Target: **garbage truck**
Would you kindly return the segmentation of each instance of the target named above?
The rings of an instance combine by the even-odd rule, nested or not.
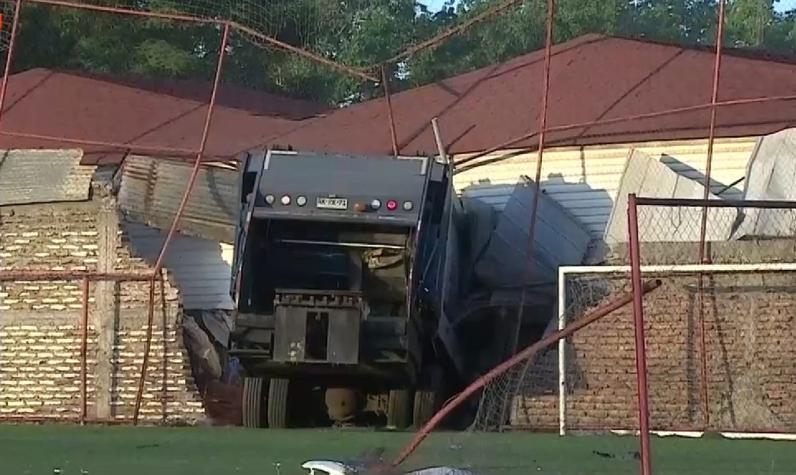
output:
[[[245,372],[242,394],[242,410],[244,426],[282,428],[363,422],[399,428],[425,422],[433,413],[465,360],[448,315],[458,302],[460,243],[456,224],[461,207],[452,185],[450,167],[443,159],[431,157],[355,156],[272,150],[246,153],[240,168],[240,198],[231,287],[235,311],[230,354],[238,359]]]

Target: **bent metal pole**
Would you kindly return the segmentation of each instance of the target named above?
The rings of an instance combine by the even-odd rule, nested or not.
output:
[[[394,466],[400,465],[412,454],[429,435],[448,415],[478,391],[512,368],[526,361],[539,351],[591,324],[632,302],[634,297],[632,293],[628,293],[596,309],[563,328],[552,333],[518,353],[494,368],[479,378],[450,400],[418,431],[410,442],[393,462]],[[661,281],[657,280],[644,283],[641,290],[643,294],[653,291],[661,285]]]
[[[207,143],[217,96],[219,84],[230,33],[230,26],[227,22],[224,26],[212,91],[204,124],[198,153],[187,185],[180,204],[156,262],[150,282],[148,316],[145,345],[139,382],[134,409],[133,424],[137,425],[140,411],[147,371],[149,352],[151,344],[154,316],[154,296],[155,282],[161,272],[170,244],[176,233],[181,218],[184,212],[200,171],[202,160]]]
[[[699,248],[699,264],[708,263],[709,257],[706,253],[706,238],[708,215],[708,202],[710,197],[712,168],[717,120],[717,108],[720,80],[726,4],[726,0],[720,0],[718,13],[715,58],[712,86],[710,115],[708,145],[707,150],[703,199],[701,218]],[[697,298],[699,302],[700,342],[701,392],[704,416],[704,429],[708,430],[710,426],[710,417],[707,372],[707,356],[705,310],[704,275],[700,274],[698,280]]]

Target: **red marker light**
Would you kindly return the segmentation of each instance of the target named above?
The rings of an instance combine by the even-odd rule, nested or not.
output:
[[[392,211],[396,210],[398,206],[398,202],[395,200],[388,200],[386,206],[388,210]]]

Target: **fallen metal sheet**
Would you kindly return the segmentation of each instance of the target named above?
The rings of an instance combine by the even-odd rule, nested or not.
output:
[[[230,293],[231,271],[233,252],[231,245],[212,240],[190,237],[178,232],[173,240],[164,262],[165,266],[172,274],[179,288],[184,308],[188,310],[230,310],[234,307]],[[122,221],[122,226],[128,238],[130,248],[134,255],[154,264],[162,248],[166,235],[165,231],[141,224]]]
[[[0,150],[0,206],[7,205],[33,204],[61,202],[85,201],[89,199],[92,176],[96,167],[92,166],[81,166],[80,162],[83,154],[81,150]]]
[[[591,239],[587,230],[559,204],[541,192],[540,196],[532,252],[529,256],[529,240],[532,210],[535,189],[531,182],[524,181],[517,184],[500,215],[485,250],[475,264],[476,276],[490,288],[512,288],[556,281],[558,267],[564,265],[576,265],[582,263]]]
[[[667,165],[645,153],[635,150],[631,154],[620,182],[618,194],[605,231],[604,242],[609,245],[628,242],[628,221],[627,214],[629,194],[650,198],[662,198],[703,199],[705,187],[700,183],[675,172]],[[700,241],[702,209],[698,207],[687,208],[671,207],[653,207],[645,206],[638,209],[639,240],[643,242],[696,242]],[[706,241],[729,241],[739,211],[732,208],[711,208],[708,214]],[[709,199],[722,199],[717,195],[709,194]]]
[[[796,145],[796,129],[788,129],[761,139],[749,162],[747,177],[745,181],[744,200],[772,200],[793,201],[796,208]],[[790,237],[796,235],[796,211],[770,209],[748,208],[745,212],[745,218],[735,234],[736,238],[751,236],[760,237]]]
[[[129,221],[146,224],[161,229],[169,229],[177,212],[192,171],[192,165],[183,163],[159,160],[140,156],[130,156],[125,162],[122,172],[121,183],[118,198],[120,207]],[[185,235],[229,243],[234,242],[235,222],[239,209],[238,185],[239,179],[237,171],[228,168],[215,166],[206,166],[201,169],[178,228]]]

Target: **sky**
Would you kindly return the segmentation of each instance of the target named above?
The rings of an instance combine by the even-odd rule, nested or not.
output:
[[[779,11],[787,11],[796,8],[796,0],[780,0],[776,6]],[[425,0],[424,2],[432,11],[436,11],[443,5],[445,0]],[[419,0],[422,2],[424,0]]]
[[[442,6],[444,4],[445,0],[420,0],[421,3],[425,3],[430,10],[435,11],[439,10]]]
[[[777,6],[778,10],[782,11],[786,11],[794,9],[796,9],[796,0],[781,0]]]

